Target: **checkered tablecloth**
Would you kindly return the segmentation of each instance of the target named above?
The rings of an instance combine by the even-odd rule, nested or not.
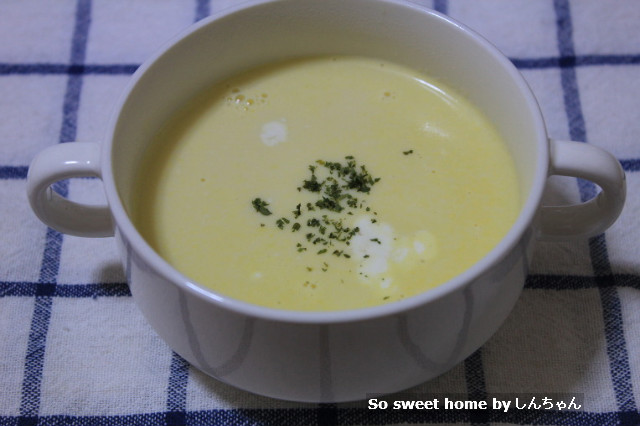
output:
[[[640,201],[640,1],[632,0],[426,0],[420,2],[462,21],[497,45],[520,69],[539,99],[552,138],[584,141],[608,149],[620,160],[628,176],[628,202],[618,222],[604,234],[588,240],[539,244],[522,298],[502,328],[487,344],[450,372],[410,391],[417,394],[457,394],[479,401],[494,395],[578,395],[582,406],[578,411],[536,409],[484,410],[370,410],[362,403],[313,405],[282,402],[252,395],[213,380],[188,365],[159,339],[133,303],[112,240],[69,237],[46,228],[31,212],[24,193],[28,164],[37,152],[49,145],[76,140],[101,141],[113,106],[136,68],[168,40],[195,21],[237,2],[233,0],[0,0],[0,425],[376,425],[399,424],[436,425],[640,425],[640,215],[636,212]],[[551,178],[546,200],[568,202],[589,198],[596,190],[591,184],[567,178]],[[57,190],[78,201],[99,202],[103,197],[98,179],[73,179],[59,184]]]

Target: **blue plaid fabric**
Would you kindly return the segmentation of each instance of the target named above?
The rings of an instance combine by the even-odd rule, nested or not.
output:
[[[133,303],[112,240],[66,237],[43,226],[30,211],[25,194],[27,167],[34,155],[48,145],[76,140],[100,141],[113,105],[134,70],[171,37],[195,21],[236,2],[232,0],[56,0],[3,0],[0,4],[0,322],[0,425],[293,425],[640,425],[640,222],[636,213],[640,198],[640,3],[634,0],[481,0],[427,0],[419,1],[471,26],[499,47],[522,72],[539,99],[551,138],[585,141],[602,147],[615,154],[628,174],[628,203],[619,221],[604,234],[591,239],[557,243],[539,243],[522,298],[505,324],[487,344],[451,371],[410,391],[417,394],[461,394],[479,402],[494,394],[579,394],[582,410],[566,411],[540,409],[482,410],[369,410],[364,403],[311,405],[282,402],[253,395],[219,383],[190,367],[155,335]],[[545,198],[549,201],[580,201],[591,197],[597,189],[590,183],[567,178],[552,178]],[[86,202],[99,202],[103,197],[98,179],[72,179],[58,185],[58,192]]]

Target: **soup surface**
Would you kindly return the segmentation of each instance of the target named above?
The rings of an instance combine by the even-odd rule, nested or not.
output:
[[[264,66],[216,84],[184,107],[159,131],[147,150],[136,181],[132,218],[145,239],[167,261],[192,280],[223,295],[259,305],[292,310],[337,310],[367,307],[399,300],[432,288],[456,276],[486,255],[509,230],[519,211],[518,185],[514,163],[495,129],[477,109],[451,89],[407,68],[362,57],[313,57]]]

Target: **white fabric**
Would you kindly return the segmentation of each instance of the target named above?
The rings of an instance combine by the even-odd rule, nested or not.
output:
[[[640,295],[639,224],[640,192],[640,3],[633,0],[573,0],[569,1],[485,0],[419,1],[425,6],[436,7],[480,32],[517,64],[538,98],[552,138],[563,139],[582,133],[588,142],[612,151],[627,169],[628,203],[619,221],[600,238],[559,243],[541,243],[536,250],[529,280],[519,303],[500,331],[472,357],[444,375],[411,391],[416,393],[467,394],[473,399],[493,394],[577,394],[582,396],[583,410],[573,414],[515,410],[478,413],[397,410],[371,411],[362,404],[316,405],[288,403],[256,396],[222,384],[189,367],[153,333],[129,295],[113,241],[85,239],[51,234],[32,214],[25,197],[26,168],[35,154],[47,146],[69,140],[100,141],[105,131],[107,119],[132,70],[178,33],[207,14],[232,4],[236,1],[103,0],[21,1],[0,1],[0,424],[126,424],[561,424],[636,424],[640,424]],[[67,186],[70,198],[97,202],[102,198],[99,180],[73,179]],[[579,201],[581,194],[576,179],[552,179],[547,196],[548,200]],[[75,72],[69,66],[72,62],[85,67]]]

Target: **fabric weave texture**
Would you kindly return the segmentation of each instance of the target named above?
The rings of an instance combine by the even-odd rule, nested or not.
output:
[[[0,425],[472,425],[640,425],[640,215],[640,85],[640,2],[633,0],[419,0],[420,4],[443,12],[471,27],[497,46],[520,70],[539,99],[550,137],[594,144],[614,153],[627,173],[628,200],[620,219],[606,233],[590,239],[538,244],[524,291],[512,314],[494,337],[464,362],[438,378],[407,391],[414,395],[466,395],[471,401],[491,400],[493,395],[575,395],[580,398],[581,410],[534,409],[484,410],[369,410],[366,403],[332,404],[301,404],[272,400],[232,388],[197,371],[169,349],[146,322],[132,300],[112,239],[87,239],[62,235],[41,224],[28,205],[25,188],[28,165],[35,154],[50,145],[72,141],[101,141],[113,106],[137,67],[174,36],[194,22],[234,4],[239,0],[20,0],[0,1],[0,282]],[[552,178],[545,196],[546,202],[578,202],[592,197],[598,189],[591,183],[569,178]],[[73,199],[99,203],[103,198],[99,179],[74,179],[57,184],[57,191]]]

